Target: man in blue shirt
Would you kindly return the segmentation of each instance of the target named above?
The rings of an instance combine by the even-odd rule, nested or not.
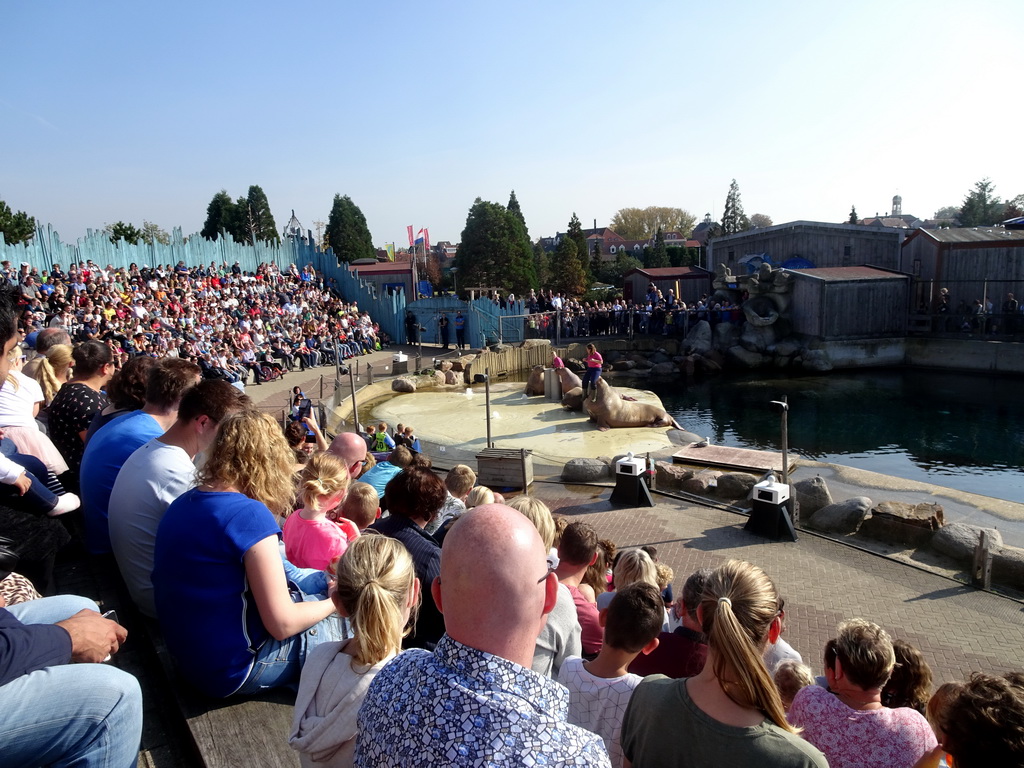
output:
[[[567,723],[569,698],[567,689],[530,668],[538,635],[556,601],[559,583],[548,569],[545,548],[536,529],[523,514],[504,505],[484,505],[466,513],[451,530],[442,548],[440,575],[430,586],[435,602],[444,615],[446,633],[433,652],[409,648],[384,667],[372,681],[359,714],[355,765],[364,768],[387,766],[451,765],[526,766],[611,766],[601,737]],[[501,596],[499,609],[495,604],[495,595]]]

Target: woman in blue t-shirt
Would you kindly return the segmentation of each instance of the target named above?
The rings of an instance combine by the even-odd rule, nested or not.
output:
[[[197,473],[198,486],[184,493],[169,506],[159,526],[156,542],[153,581],[157,612],[168,648],[184,676],[206,693],[220,697],[297,683],[304,657],[318,643],[344,639],[342,625],[330,600],[304,595],[289,579],[299,573],[282,560],[279,544],[280,529],[274,514],[290,511],[294,492],[292,479],[293,459],[280,427],[266,414],[246,410],[223,420],[206,464]]]

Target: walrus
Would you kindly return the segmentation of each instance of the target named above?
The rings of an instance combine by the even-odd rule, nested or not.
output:
[[[561,405],[568,410],[575,411],[581,411],[583,408],[583,391],[582,386],[578,386],[565,393],[561,401]]]
[[[524,394],[528,396],[539,395],[545,395],[544,377],[545,367],[541,365],[535,365],[532,369],[524,390]]]
[[[555,356],[552,361],[552,366],[559,377],[561,393],[563,397],[569,394],[570,390],[578,387],[582,387],[582,381],[575,373],[566,367],[560,357]],[[577,410],[580,408],[575,408],[572,410]]]
[[[602,378],[596,383],[596,395],[593,400],[585,398],[583,402],[583,409],[597,425],[602,432],[610,428],[633,427],[671,427],[682,429],[678,422],[662,408],[654,404],[623,400],[617,391]]]

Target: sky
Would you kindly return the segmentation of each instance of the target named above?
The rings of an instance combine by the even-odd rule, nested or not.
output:
[[[720,216],[731,179],[737,179],[745,212],[768,214],[776,224],[794,220],[845,221],[853,204],[861,217],[887,213],[897,193],[905,211],[926,219],[942,206],[959,205],[977,180],[989,177],[1004,200],[1024,193],[1024,157],[1020,145],[1024,108],[1016,89],[1024,61],[1024,3],[1019,0],[898,0],[837,3],[739,0],[700,4],[678,0],[520,0],[511,3],[402,0],[166,3],[5,0],[0,6],[0,199],[54,227],[66,242],[119,220],[200,231],[212,196],[223,188],[236,198],[258,183],[266,193],[280,230],[294,211],[307,230],[327,219],[335,194],[348,195],[364,212],[375,244],[406,243],[406,226],[429,227],[432,242],[458,240],[475,197],[505,203],[514,189],[533,238],[564,231],[574,211],[585,225],[606,226],[619,208],[664,205]]]

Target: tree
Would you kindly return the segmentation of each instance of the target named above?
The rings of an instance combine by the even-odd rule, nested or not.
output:
[[[678,231],[685,237],[689,237],[696,224],[696,217],[684,209],[660,206],[649,206],[645,208],[621,208],[613,217],[609,226],[616,233],[627,240],[651,240],[659,227],[664,231]]]
[[[855,206],[852,205],[849,217],[847,223],[852,224],[859,224],[859,218]]]
[[[326,239],[339,262],[351,262],[359,259],[376,258],[376,252],[364,215],[348,195],[342,196],[336,193],[326,228]]]
[[[242,241],[251,244],[258,242],[280,242],[280,237],[266,196],[260,185],[251,185],[248,190],[247,197],[238,199],[237,206],[241,225]]]
[[[567,230],[567,237],[571,238],[576,246],[577,257],[584,271],[585,283],[588,286],[592,280],[592,274],[588,248],[586,238],[583,232],[582,226],[575,212],[573,212]]]
[[[729,235],[749,229],[750,223],[744,213],[737,182],[733,178],[728,192],[721,223],[722,234]]]
[[[1024,216],[1024,194],[1017,196],[1006,202],[1005,209],[1003,215],[1003,219],[1018,218]]]
[[[216,240],[223,232],[234,236],[237,217],[235,209],[235,204],[226,190],[222,190],[215,194],[207,208],[207,218],[200,233],[206,240]]]
[[[645,265],[648,268],[661,268],[670,266],[669,256],[666,247],[662,230],[660,228],[656,231],[654,247],[645,251],[648,255],[648,259]]]
[[[548,255],[542,244],[539,240],[533,247],[533,258],[535,275],[538,286],[546,286],[550,281],[550,272]]]
[[[975,183],[974,188],[967,195],[960,209],[958,218],[960,227],[990,226],[1001,222],[1005,208],[999,197],[994,194],[995,188],[990,179],[986,178]]]
[[[503,205],[477,198],[470,210],[456,255],[456,264],[462,284],[467,288],[500,289],[522,294],[537,286],[535,254],[521,221]]]
[[[534,260],[533,247],[524,218],[513,189],[506,211],[512,239],[510,247],[506,287],[515,293],[524,294],[530,289],[539,287]]]
[[[518,219],[522,226],[528,237],[528,229],[517,198],[514,190],[512,190],[510,196],[509,202],[507,206],[507,211],[513,216]]]
[[[143,237],[143,232],[132,224],[119,221],[105,228],[111,243],[115,244],[120,240],[124,240],[131,244],[137,244]]]
[[[0,230],[3,234],[6,243],[11,244],[28,242],[35,235],[36,220],[23,211],[14,212],[5,201],[0,200]]]
[[[143,241],[150,245],[156,242],[166,245],[170,243],[170,235],[162,228],[156,224],[144,219],[144,224],[141,231]]]
[[[578,297],[586,291],[586,278],[582,265],[578,256],[576,242],[570,237],[566,236],[562,238],[557,247],[555,258],[555,267],[553,271],[552,280],[554,290],[570,297]]]
[[[759,213],[755,213],[750,217],[749,222],[750,227],[755,228],[764,228],[772,226],[773,222],[771,217],[767,215]]]

